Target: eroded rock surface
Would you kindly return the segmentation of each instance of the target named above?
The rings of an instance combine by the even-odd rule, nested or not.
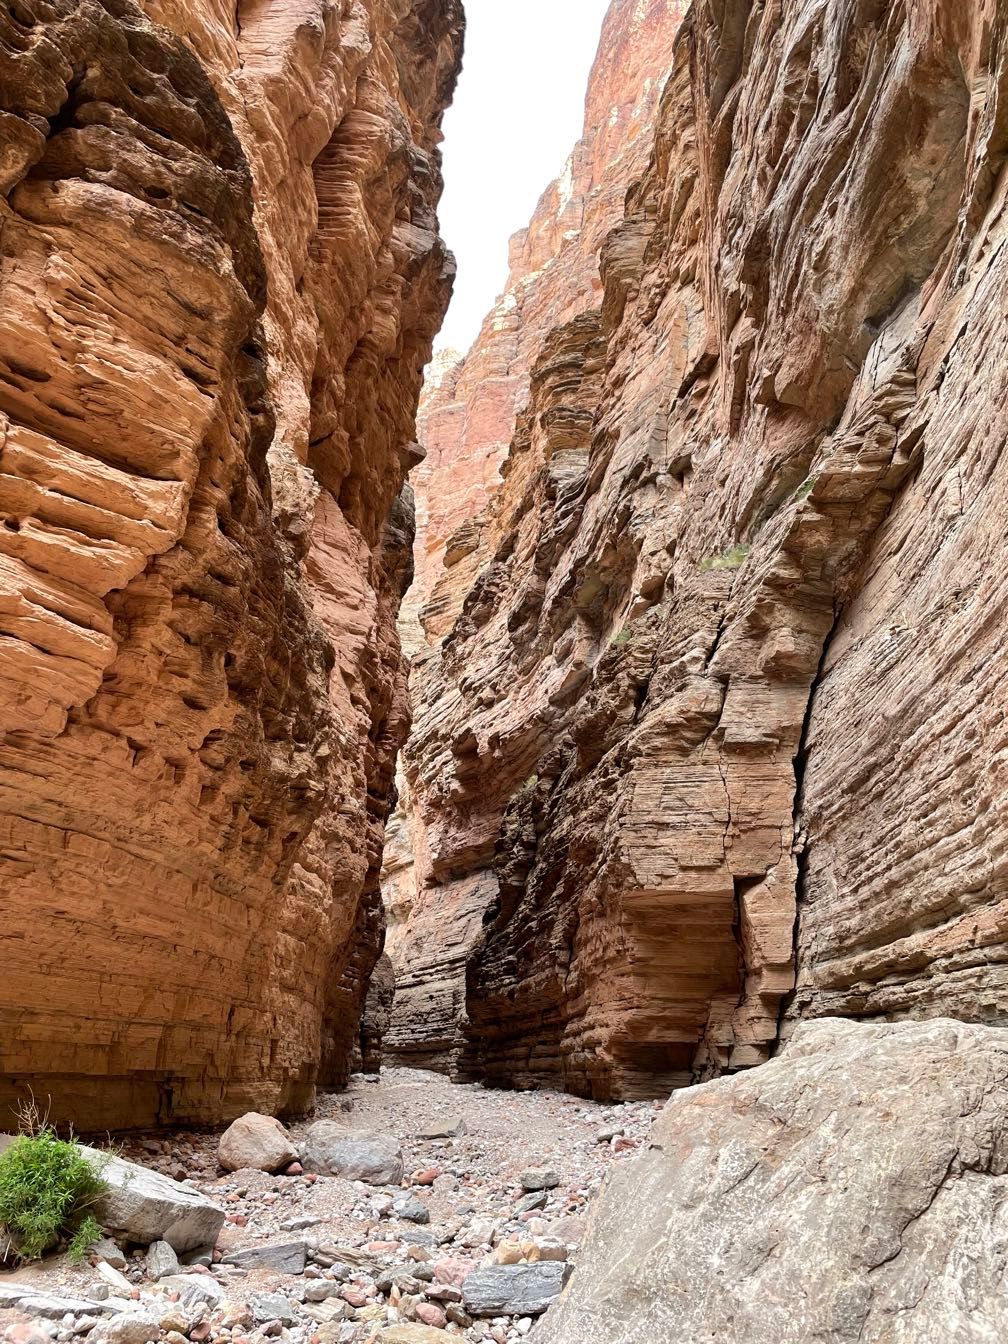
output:
[[[1003,1121],[1008,1099],[1008,1039],[1003,1031],[939,1019],[925,1023],[867,1024],[830,1019],[802,1025],[782,1057],[747,1075],[715,1081],[674,1096],[652,1130],[650,1151],[611,1175],[598,1201],[569,1289],[543,1321],[543,1338],[554,1344],[694,1344],[713,1339],[732,1344],[768,1339],[787,1341],[995,1341],[1008,1330],[1008,1304],[1003,1291],[1008,1158]]]
[[[765,1060],[801,1016],[950,1013],[980,1022],[1005,1013],[1003,719],[1006,542],[1004,297],[1005,15],[995,3],[865,7],[846,0],[782,6],[700,0],[680,31],[658,115],[653,156],[602,252],[602,299],[554,327],[540,347],[497,495],[479,520],[467,564],[477,576],[416,675],[417,720],[407,756],[420,882],[391,1038],[462,1074],[530,1086],[548,1079],[597,1096],[649,1094]],[[425,923],[427,891],[445,919]]]
[[[641,175],[649,158],[662,83],[671,64],[674,39],[687,4],[679,0],[614,0],[604,23],[586,97],[584,130],[560,177],[545,189],[528,227],[512,238],[508,283],[466,357],[442,351],[430,369],[421,402],[418,433],[427,455],[411,478],[417,497],[416,579],[404,602],[401,625],[404,645],[413,656],[412,700],[421,710],[429,694],[425,660],[459,615],[465,595],[496,544],[484,509],[495,496],[519,411],[527,401],[531,370],[552,328],[598,305],[601,288],[599,253],[609,231],[622,218],[626,188]],[[415,766],[410,766],[400,791],[400,806],[390,826],[382,883],[390,924],[389,948],[399,975],[396,1004],[388,1044],[390,1057],[437,1065],[454,1058],[454,1026],[460,1012],[463,968],[493,891],[491,885],[460,870],[456,883],[428,848],[423,817],[411,798]]]
[[[7,1108],[29,1080],[57,1117],[96,1127],[304,1108],[320,1070],[329,1082],[343,1077],[382,932],[377,872],[394,759],[408,714],[395,620],[410,568],[411,521],[402,492],[423,365],[448,296],[452,268],[436,232],[439,120],[453,83],[463,25],[457,0],[216,4],[216,0],[21,0],[0,12],[0,874],[5,903],[0,939],[0,1105]]]

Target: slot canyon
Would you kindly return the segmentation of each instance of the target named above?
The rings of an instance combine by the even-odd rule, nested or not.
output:
[[[0,8],[0,1332],[2,1344],[519,1344],[998,1344],[1008,1336],[1008,587],[1008,0],[610,0],[588,79],[581,137],[510,246],[505,285],[467,351],[436,345],[457,273],[437,216],[451,161],[441,143],[481,0],[8,0]],[[34,1261],[10,1208],[9,1170],[40,1128],[85,1138],[100,1178],[95,1239],[75,1258],[66,1223]]]

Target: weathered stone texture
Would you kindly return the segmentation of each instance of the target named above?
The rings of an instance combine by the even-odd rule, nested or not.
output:
[[[463,20],[456,0],[300,0],[284,5],[206,0],[21,0],[0,12],[0,875],[5,901],[0,937],[0,1106],[28,1084],[79,1125],[116,1126],[301,1108],[310,1103],[324,1047],[326,1078],[342,1074],[381,934],[377,873],[394,756],[409,714],[394,622],[411,563],[408,508],[396,504],[411,462],[420,374],[450,289],[451,265],[436,232],[439,120],[454,78]]]
[[[401,626],[405,648],[414,656],[412,699],[421,708],[428,696],[425,659],[458,617],[466,593],[498,543],[483,511],[496,495],[518,412],[528,398],[530,372],[551,329],[596,306],[600,295],[599,253],[609,231],[623,216],[625,191],[647,166],[663,78],[671,63],[673,42],[686,7],[682,0],[614,0],[606,17],[586,96],[584,130],[560,177],[544,191],[529,225],[511,240],[508,283],[465,358],[443,351],[427,375],[418,424],[426,456],[411,478],[417,502],[416,579],[404,603]],[[420,897],[416,913],[389,944],[400,975],[389,1049],[417,1063],[442,1061],[445,1041],[452,1039],[462,992],[462,971],[491,893],[485,882],[463,879],[456,888],[443,872],[434,874],[408,781],[394,823],[382,885],[392,927]]]
[[[1006,17],[995,3],[866,6],[843,0],[785,5],[697,1],[679,36],[658,117],[653,157],[603,251],[601,304],[559,324],[541,345],[498,494],[478,523],[477,575],[439,648],[419,664],[416,723],[406,762],[416,807],[419,862],[450,909],[464,887],[471,944],[460,959],[455,927],[440,958],[433,927],[417,943],[429,966],[466,964],[466,983],[452,982],[459,1029],[437,1022],[440,1058],[468,1074],[527,1085],[547,1080],[600,1095],[650,1093],[767,1059],[787,1022],[806,1014],[950,1014],[981,1021],[1005,1015],[1003,722],[1006,505],[998,450],[1005,435],[1003,187]],[[397,1004],[392,1038],[422,1041],[424,967],[413,955],[399,971],[421,1008]]]
[[[782,1057],[742,1077],[718,1080],[673,1097],[654,1128],[649,1152],[609,1177],[592,1217],[570,1286],[539,1327],[552,1344],[676,1344],[821,1341],[825,1344],[926,1344],[941,1340],[993,1344],[1008,1331],[1008,1300],[1004,1292],[1008,1175],[1003,1118],[1008,1101],[1008,1042],[1003,1031],[941,1019],[925,1023],[865,1024],[831,1019],[803,1024]]]

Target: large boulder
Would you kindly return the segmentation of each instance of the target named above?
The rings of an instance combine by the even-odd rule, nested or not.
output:
[[[215,1243],[225,1218],[225,1211],[194,1189],[159,1173],[111,1154],[92,1149],[85,1149],[109,1188],[94,1206],[95,1217],[113,1237],[144,1245],[165,1241],[176,1253]]]
[[[250,1112],[236,1119],[221,1136],[218,1147],[218,1158],[221,1166],[228,1171],[250,1168],[272,1173],[279,1171],[298,1159],[298,1151],[285,1127],[276,1118],[254,1112]]]
[[[801,1025],[783,1056],[751,1072],[675,1094],[654,1128],[650,1151],[612,1174],[596,1206],[571,1284],[540,1327],[549,1344],[742,1344],[773,1340],[794,1344],[927,1344],[939,1341],[998,1341],[1008,1338],[1008,1294],[1004,1293],[1008,1214],[1008,1031],[945,1020],[871,1024],[826,1019]]]
[[[348,1130],[336,1121],[320,1120],[306,1131],[301,1159],[305,1171],[363,1181],[375,1185],[397,1185],[403,1178],[403,1156],[398,1140],[392,1135],[360,1130]]]

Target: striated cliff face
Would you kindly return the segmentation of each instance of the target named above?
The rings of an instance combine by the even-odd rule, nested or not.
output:
[[[602,294],[559,318],[540,345],[498,493],[473,529],[472,585],[448,606],[443,641],[416,673],[417,719],[407,757],[422,875],[391,1036],[397,1047],[496,1082],[553,1083],[602,1096],[650,1093],[766,1060],[798,1019],[829,1014],[999,1019],[1005,1013],[1005,812],[1002,801],[1006,498],[999,449],[1004,439],[1004,12],[992,1],[882,5],[826,0],[789,5],[697,0],[676,42],[648,166],[628,196],[625,218],[602,248]],[[426,901],[449,913],[438,930],[423,918]]]
[[[411,694],[418,713],[424,714],[429,698],[426,656],[452,628],[466,595],[497,544],[486,510],[496,494],[519,412],[528,399],[531,370],[553,328],[597,307],[601,293],[599,254],[608,233],[623,216],[626,188],[643,173],[651,153],[658,102],[687,0],[614,0],[605,20],[586,96],[584,130],[560,177],[544,191],[529,226],[512,238],[508,284],[465,358],[443,351],[429,370],[418,422],[426,457],[410,478],[416,493],[415,581],[404,602],[401,626],[405,646],[414,657]],[[410,760],[387,852],[383,887],[391,924],[390,948],[398,966],[398,995],[388,1047],[420,1062],[440,1061],[454,1040],[454,1025],[461,1003],[465,959],[491,894],[479,872],[461,871],[455,883],[426,846],[423,808],[414,808],[411,791],[416,766]],[[401,922],[417,895],[420,899],[408,926]]]
[[[597,303],[601,286],[597,256],[608,233],[623,216],[625,190],[645,169],[653,140],[654,119],[675,36],[688,0],[614,0],[606,16],[586,95],[584,129],[560,176],[546,188],[528,226],[511,238],[508,283],[467,355],[442,351],[428,372],[418,423],[426,458],[411,478],[417,505],[416,579],[404,605],[402,625],[408,645],[437,642],[452,626],[465,593],[476,576],[482,511],[496,491],[519,409],[527,399],[530,369],[550,328]]]
[[[462,16],[457,0],[240,0],[20,0],[0,13],[0,867],[4,909],[0,933],[0,1107],[30,1085],[62,1116],[88,1127],[224,1118],[249,1108],[275,1112],[309,1105],[318,1076],[336,1082],[346,1067],[382,929],[377,876],[394,759],[409,716],[395,621],[411,568],[412,518],[404,490],[422,370],[450,290],[451,265],[437,234],[438,128],[460,55]]]

